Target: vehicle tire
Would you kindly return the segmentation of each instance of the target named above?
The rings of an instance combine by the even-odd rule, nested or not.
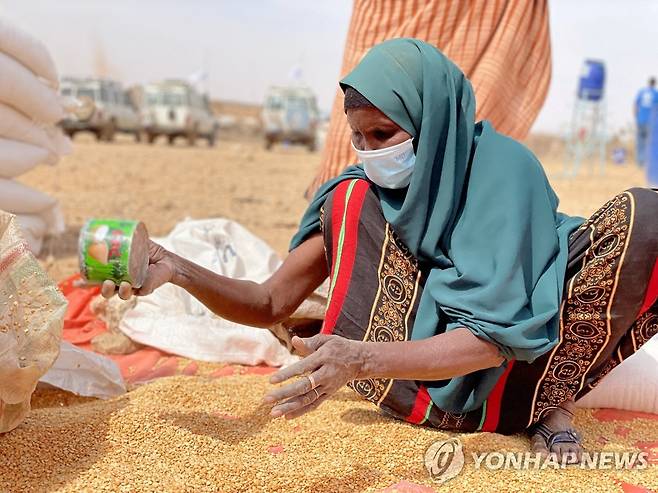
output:
[[[103,134],[102,130],[94,130],[92,131],[96,137],[97,142],[98,141],[102,141],[103,139]]]
[[[187,137],[189,147],[190,146],[194,146],[196,143],[198,132],[197,128],[195,127],[192,131],[188,132]]]
[[[271,150],[274,144],[274,141],[271,139],[267,138],[265,142],[265,149],[269,151],[270,150]]]
[[[137,131],[134,133],[135,141],[135,142],[140,143],[142,140],[142,133],[141,131]]]
[[[101,131],[101,140],[108,142],[113,142],[115,137],[116,131],[116,123],[114,120],[110,120],[103,128]]]
[[[73,139],[75,135],[76,132],[71,130],[68,130],[65,132],[67,136],[71,139]]]
[[[213,132],[207,137],[208,145],[209,147],[213,147],[215,146],[217,137],[215,132]]]
[[[146,137],[147,142],[152,145],[155,141],[157,137],[157,135],[153,133],[149,132],[147,132]]]
[[[307,142],[307,147],[310,153],[311,152],[315,152],[317,149],[317,147],[315,139],[313,139]]]
[[[169,135],[167,136],[168,140],[168,144],[170,145],[174,145],[174,144],[176,137],[175,135]]]

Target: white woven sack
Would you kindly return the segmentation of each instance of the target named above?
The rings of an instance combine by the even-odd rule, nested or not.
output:
[[[54,124],[63,119],[65,114],[56,90],[42,82],[37,76],[17,61],[4,53],[0,53],[0,102],[10,105],[28,117],[40,123],[49,124]]]
[[[71,151],[71,144],[69,139],[63,135],[62,130],[56,127],[40,125],[32,121],[25,116],[8,105],[0,103],[0,137],[10,140],[18,141],[48,149],[53,155],[51,159],[54,163],[59,155],[69,154]]]
[[[25,239],[32,252],[36,255],[40,253],[43,243],[44,238],[48,231],[48,225],[43,217],[36,215],[16,215],[16,220]]]
[[[0,138],[0,178],[13,178],[21,175],[38,165],[44,163],[53,164],[52,158],[53,154],[46,149],[32,145]]]
[[[62,214],[56,199],[13,180],[5,179],[0,179],[0,209],[14,214],[27,215],[39,215],[46,223],[48,228],[48,232],[53,234],[63,232],[65,228]]]
[[[58,74],[53,60],[44,44],[42,42],[23,30],[9,23],[7,20],[0,17],[0,52],[12,57],[38,76],[44,78],[55,90],[58,86]]]

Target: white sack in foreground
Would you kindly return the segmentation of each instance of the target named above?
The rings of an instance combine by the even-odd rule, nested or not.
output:
[[[139,299],[135,308],[126,312],[119,328],[134,341],[189,358],[205,361],[224,362],[252,365],[263,363],[274,366],[284,365],[296,360],[269,330],[254,328],[233,323],[215,316],[201,303],[181,288],[169,284],[160,288],[150,295]],[[221,275],[260,282],[266,280],[278,267],[281,262],[275,252],[264,242],[237,223],[226,219],[208,219],[204,220],[190,220],[179,223],[167,237],[155,240],[169,250]]]
[[[610,372],[597,386],[575,404],[579,407],[594,408],[612,408],[652,413],[658,414],[658,336],[654,336],[635,353]]]
[[[126,392],[126,386],[118,365],[111,359],[93,352],[81,349],[63,340],[60,346],[60,355],[48,372],[41,378],[39,382],[71,392],[78,395],[106,399],[120,395]]]

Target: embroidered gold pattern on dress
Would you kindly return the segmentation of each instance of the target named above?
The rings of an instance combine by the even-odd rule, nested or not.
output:
[[[417,262],[413,256],[397,237],[387,223],[379,271],[379,285],[367,329],[363,341],[385,342],[402,341],[409,339],[409,316],[412,310],[420,277],[420,273]],[[391,379],[368,379],[351,382],[349,385],[366,399],[378,404],[384,399],[393,382]]]
[[[633,340],[633,345],[636,350],[639,348],[656,334],[658,333],[658,315],[655,311],[649,310],[643,314],[634,324],[631,331],[631,336]]]
[[[610,335],[608,313],[613,300],[627,242],[633,211],[632,200],[627,192],[611,200],[598,212],[582,225],[579,231],[590,230],[594,241],[585,254],[584,268],[569,282],[567,294],[561,308],[560,320],[560,337],[558,345],[552,350],[546,369],[536,387],[530,423],[538,421],[545,412],[556,407],[565,400],[573,397],[582,389],[589,370],[594,366],[601,351],[608,342]],[[613,364],[603,372],[612,370]]]
[[[629,332],[632,344],[632,348],[623,349],[626,355],[622,354],[621,344],[604,367],[596,378],[586,384],[589,388],[593,388],[613,369],[626,358],[633,354],[638,350],[652,337],[658,333],[658,315],[655,311],[649,310],[639,317],[634,323]]]

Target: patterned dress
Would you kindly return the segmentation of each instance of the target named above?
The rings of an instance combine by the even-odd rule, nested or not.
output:
[[[349,384],[355,391],[390,415],[412,423],[459,431],[519,432],[537,422],[548,411],[570,398],[578,399],[586,394],[613,368],[636,351],[658,331],[658,220],[658,194],[655,190],[635,188],[614,197],[571,235],[565,290],[560,313],[560,330],[558,342],[552,349],[531,363],[511,360],[481,408],[465,413],[445,412],[434,405],[422,381],[374,379],[356,381]],[[331,281],[328,306],[322,332],[352,339],[383,342],[410,340],[426,273],[396,235],[383,216],[379,200],[366,180],[345,180],[331,192],[322,209],[321,223]]]

